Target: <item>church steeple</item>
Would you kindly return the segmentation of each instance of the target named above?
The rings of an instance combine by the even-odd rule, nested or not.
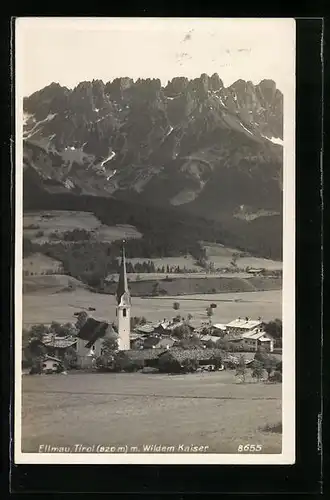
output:
[[[119,273],[119,277],[116,295],[117,299],[117,304],[120,304],[122,298],[124,294],[129,295],[128,285],[127,280],[126,266],[125,251],[125,240],[123,240],[122,248],[121,253],[121,264]]]
[[[118,346],[119,350],[126,350],[130,349],[130,313],[131,303],[130,294],[128,288],[128,283],[126,271],[125,249],[124,246],[125,241],[123,241],[122,249],[121,254],[121,264],[119,273],[119,277],[116,295],[117,303],[118,332]]]

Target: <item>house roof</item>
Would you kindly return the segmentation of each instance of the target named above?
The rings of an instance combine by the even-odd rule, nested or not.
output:
[[[231,362],[237,364],[239,363],[239,355],[226,354],[226,355],[223,360],[225,362]],[[253,362],[255,353],[244,353],[244,357],[246,365],[247,364],[251,364],[249,363]]]
[[[146,325],[139,325],[135,327],[135,331],[141,333],[151,333],[153,332],[155,328],[154,325],[148,324],[144,324]]]
[[[191,359],[199,361],[205,361],[210,360],[217,356],[223,356],[221,349],[200,349],[202,348],[191,349],[173,348],[166,351],[166,353],[178,362],[182,362],[187,359]],[[161,354],[165,356],[165,353]]]
[[[117,336],[117,334],[109,323],[96,320],[93,318],[88,318],[85,324],[81,328],[77,335],[77,337],[82,339],[88,341],[85,347],[90,348],[99,338],[103,338],[107,334],[111,333]]]
[[[47,337],[43,339],[43,344],[48,347],[61,348],[65,349],[66,348],[73,346],[77,341],[76,337],[71,336],[65,337],[54,336],[56,337],[51,336],[47,336]]]
[[[215,342],[219,341],[219,337],[207,334],[206,335],[202,335],[199,337],[202,342],[205,342],[210,340],[214,342]]]
[[[156,359],[163,353],[167,351],[166,349],[162,348],[156,349],[158,348],[153,348],[155,349],[145,349],[133,350],[119,351],[118,355],[119,357],[126,356],[130,359],[133,360],[147,360]]]
[[[122,298],[125,293],[127,299],[129,300],[129,294],[127,277],[126,270],[126,265],[125,254],[124,243],[123,241],[122,250],[122,256],[118,282],[117,289],[116,293],[117,303],[120,304]]]
[[[264,340],[268,340],[269,341],[270,339],[265,333],[264,331],[258,331],[256,332],[247,332],[242,334],[242,338],[246,339],[261,340],[264,338]]]
[[[224,331],[226,330],[226,325],[221,323],[215,323],[217,324],[213,324],[213,327],[216,329]]]
[[[45,361],[49,360],[54,361],[60,363],[62,363],[62,360],[56,357],[46,355],[45,357],[44,355],[43,361]]]
[[[131,332],[130,333],[130,339],[133,340],[137,340],[142,339],[140,340],[144,339],[144,336],[137,333]]]
[[[240,318],[234,320],[227,324],[226,323],[226,327],[233,328],[240,328],[248,330],[255,328],[261,325],[263,321],[259,320],[255,320],[245,319]]]

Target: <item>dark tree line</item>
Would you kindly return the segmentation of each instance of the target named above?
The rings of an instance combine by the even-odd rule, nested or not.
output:
[[[204,262],[205,252],[198,242],[202,240],[236,247],[240,250],[250,252],[257,256],[273,258],[281,258],[281,243],[276,235],[281,234],[281,217],[272,217],[267,228],[267,234],[261,229],[259,220],[248,223],[237,220],[231,220],[228,227],[217,221],[189,214],[172,207],[164,208],[144,205],[136,201],[129,201],[112,198],[105,198],[85,195],[63,194],[52,194],[40,192],[37,196],[31,197],[24,199],[26,209],[59,210],[74,210],[92,212],[103,223],[108,225],[123,224],[129,224],[135,226],[144,236],[140,239],[127,241],[127,256],[132,257],[142,257],[148,259],[155,257],[166,257],[190,254],[198,261]]]

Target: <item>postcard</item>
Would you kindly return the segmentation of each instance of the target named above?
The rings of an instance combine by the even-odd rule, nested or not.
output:
[[[20,17],[15,22],[16,125],[15,190],[15,332],[14,463],[23,464],[295,464],[295,20],[288,18],[138,18]]]

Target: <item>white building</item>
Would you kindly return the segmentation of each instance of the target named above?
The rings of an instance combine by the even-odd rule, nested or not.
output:
[[[123,243],[122,252],[122,256],[121,265],[116,295],[117,303],[117,308],[116,312],[118,324],[118,350],[130,350],[130,323],[131,299],[128,287],[127,277],[126,270],[126,265],[124,244]]]
[[[239,318],[232,321],[226,325],[227,334],[225,338],[230,341],[237,342],[248,350],[256,350],[260,347],[264,347],[267,351],[272,352],[274,348],[274,339],[263,330],[263,324],[261,319],[256,320],[252,320],[248,318]]]

